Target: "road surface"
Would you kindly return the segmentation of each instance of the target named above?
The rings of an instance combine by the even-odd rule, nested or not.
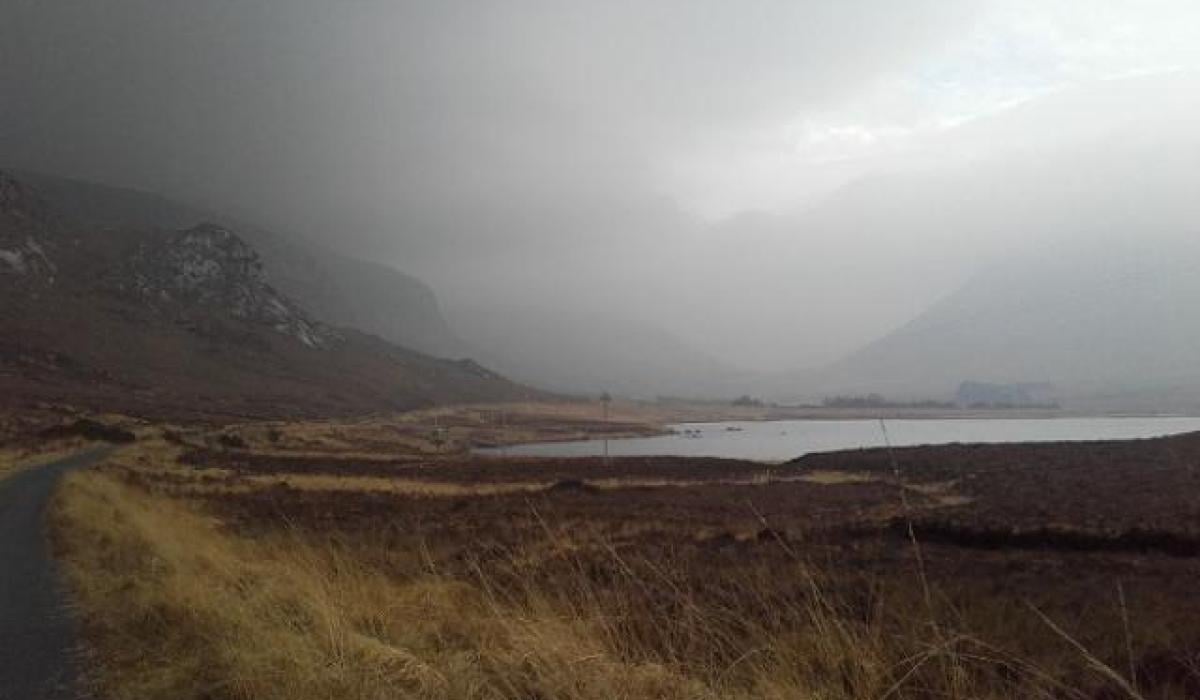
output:
[[[0,481],[0,700],[55,700],[80,697],[76,679],[77,668],[75,626],[67,607],[63,588],[46,538],[44,516],[48,501],[60,476],[66,472],[99,462],[110,450],[106,448],[82,453],[36,468],[25,470]]]

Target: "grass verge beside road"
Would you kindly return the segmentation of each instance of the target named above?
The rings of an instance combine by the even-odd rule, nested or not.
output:
[[[115,699],[290,699],[669,699],[1034,698],[1141,697],[1132,680],[1165,663],[1144,652],[1157,636],[1166,649],[1184,644],[1168,635],[1170,621],[1134,606],[1124,614],[1089,588],[1056,590],[1075,582],[1037,578],[1044,557],[980,560],[988,567],[978,579],[955,573],[960,550],[927,548],[923,555],[939,580],[927,581],[904,541],[810,540],[796,531],[806,520],[767,526],[789,512],[825,528],[839,512],[859,523],[896,512],[897,486],[876,479],[828,477],[772,483],[729,479],[753,465],[732,462],[662,463],[620,460],[611,467],[632,481],[626,487],[560,479],[539,491],[486,488],[459,463],[448,459],[442,482],[384,488],[387,476],[370,477],[371,488],[355,490],[355,479],[327,483],[308,474],[277,474],[268,481],[218,475],[219,467],[176,462],[182,447],[146,440],[116,455],[106,467],[68,477],[53,508],[54,538],[77,596],[99,697]],[[591,469],[591,462],[510,461],[483,461],[477,467],[504,480]],[[1047,594],[1016,597],[985,584],[1003,571]],[[1179,677],[1159,678],[1155,698],[1188,697],[1186,670]],[[910,502],[923,513],[943,512],[943,495],[911,491]],[[667,478],[648,486],[651,474],[693,473],[686,487]],[[1090,608],[1087,624],[1061,621],[1083,602]],[[360,461],[323,459],[329,470],[348,469]],[[314,465],[282,461],[278,469]],[[230,466],[246,459],[230,452]]]

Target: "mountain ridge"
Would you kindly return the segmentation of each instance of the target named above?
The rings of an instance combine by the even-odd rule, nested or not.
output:
[[[50,278],[31,266],[9,267],[0,279],[0,404],[48,403],[163,417],[275,417],[347,415],[402,410],[441,403],[511,400],[539,393],[513,383],[471,361],[438,359],[359,331],[327,326],[270,284],[256,250],[223,225],[203,224],[179,231],[116,229],[99,232],[61,223],[60,216],[30,217],[21,200],[9,197],[0,213],[0,250],[8,256],[19,245],[36,245],[57,274]],[[25,185],[0,171],[0,190],[15,191]]]
[[[300,236],[283,234],[153,193],[42,173],[13,171],[16,177],[36,188],[43,198],[73,229],[93,232],[131,228],[175,231],[208,222],[236,231],[257,250],[275,287],[318,317],[335,325],[356,328],[397,344],[437,356],[455,357],[470,354],[470,348],[453,334],[442,315],[434,292],[419,279],[389,266],[348,257]]]
[[[852,391],[872,390],[899,396],[949,396],[960,381],[982,381],[1012,384],[1053,382],[1065,406],[1174,410],[1200,409],[1200,370],[1194,359],[1200,356],[1200,326],[1171,301],[1200,295],[1200,246],[1183,236],[1163,236],[1145,241],[1088,248],[1060,245],[1051,255],[1014,257],[991,267],[912,320],[822,371],[820,383]]]

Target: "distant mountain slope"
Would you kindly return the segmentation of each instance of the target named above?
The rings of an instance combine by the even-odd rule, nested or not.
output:
[[[0,173],[0,394],[0,404],[51,402],[159,416],[270,417],[343,414],[398,410],[439,403],[516,399],[533,393],[471,362],[436,359],[354,330],[330,327],[272,284],[255,249],[226,227],[205,223],[177,231],[116,228],[98,232],[60,214],[26,183]]]
[[[148,193],[22,171],[18,177],[36,188],[42,198],[75,230],[94,231],[118,228],[180,230],[204,221],[213,221],[235,230],[260,253],[273,285],[321,319],[336,325],[350,327],[377,335],[391,342],[439,356],[456,357],[467,355],[466,346],[453,335],[441,314],[434,293],[421,281],[387,266],[350,258],[298,237],[283,235]]]
[[[0,175],[0,273],[11,284],[35,288],[52,284],[58,270],[45,247],[51,244],[50,232],[53,227],[43,203],[29,186],[19,181]]]
[[[827,369],[821,382],[848,390],[873,390],[897,395],[950,396],[962,380],[1053,383],[1068,404],[1171,410],[1200,407],[1200,318],[1192,308],[1192,301],[1200,298],[1200,240],[1190,235],[1149,237],[1143,241],[1099,241],[1054,249],[1046,254],[1013,259],[985,271],[967,285],[908,324]]]
[[[951,398],[960,382],[1053,383],[1067,408],[1095,407],[1110,410],[1200,410],[1200,319],[1192,309],[1200,294],[1200,139],[1200,74],[1181,73],[1108,81],[1059,92],[942,134],[936,144],[953,164],[938,168],[898,167],[851,184],[793,222],[793,230],[820,231],[850,241],[871,241],[874,250],[864,250],[897,275],[881,304],[890,304],[933,279],[950,293],[931,305],[921,293],[922,307],[907,314],[910,321],[820,371],[780,384],[810,395],[873,391],[896,397]],[[1004,155],[981,160],[970,144],[994,143]],[[856,280],[874,269],[845,277],[844,286],[854,288]]]
[[[562,312],[544,309],[480,307],[453,309],[459,332],[475,347],[484,348],[486,363],[514,379],[555,391],[596,395],[603,392],[644,399],[666,396],[689,398],[733,398],[747,391],[747,373],[719,362],[658,327],[595,314]]]

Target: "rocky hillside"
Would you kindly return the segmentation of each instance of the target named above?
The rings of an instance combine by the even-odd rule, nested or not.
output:
[[[205,223],[180,232],[155,237],[139,245],[126,264],[117,268],[108,278],[113,289],[149,306],[168,313],[194,312],[209,313],[268,326],[310,347],[327,347],[337,338],[336,334],[316,322],[302,309],[267,283],[262,261],[256,251],[228,229]]]
[[[296,235],[270,231],[215,212],[206,211],[148,193],[33,173],[19,173],[20,179],[36,188],[39,194],[74,231],[84,235],[106,235],[126,229],[180,231],[207,221],[234,231],[258,252],[271,285],[319,318],[332,325],[357,329],[406,347],[437,356],[460,357],[470,354],[468,347],[448,328],[433,292],[422,281],[388,266],[347,257]]]
[[[48,244],[47,235],[50,225],[44,205],[33,190],[22,182],[0,173],[0,274],[18,278],[27,283],[50,284],[53,279],[55,267],[46,250]]]
[[[61,403],[143,414],[198,417],[326,415],[398,410],[439,403],[514,399],[533,393],[468,360],[437,359],[352,329],[333,328],[270,283],[270,274],[256,250],[235,231],[217,224],[200,224],[177,230],[91,229],[57,213],[31,186],[0,172],[0,256],[4,269],[0,282],[0,404]]]

